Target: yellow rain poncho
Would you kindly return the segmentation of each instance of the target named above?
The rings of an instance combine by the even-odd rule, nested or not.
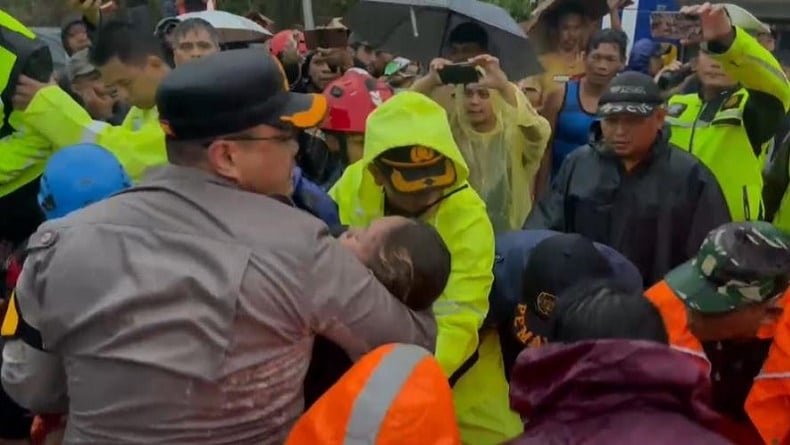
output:
[[[490,98],[497,122],[493,130],[483,133],[473,130],[465,113],[463,86],[457,86],[454,106],[450,113],[450,121],[455,140],[462,153],[470,171],[468,181],[486,203],[488,213],[496,233],[500,233],[520,229],[532,207],[532,186],[551,134],[551,128],[548,122],[536,112],[523,93],[515,85],[511,84],[517,103],[515,107],[509,103],[495,90],[491,90]]]
[[[454,162],[458,180],[445,191],[452,194],[438,204],[435,210],[424,216],[425,221],[435,227],[447,245],[452,257],[452,269],[446,288],[433,308],[438,328],[436,357],[448,378],[468,360],[479,347],[479,359],[458,381],[453,390],[453,398],[463,443],[470,445],[492,445],[504,442],[518,435],[523,429],[519,416],[509,409],[508,386],[504,376],[502,355],[496,331],[485,331],[478,335],[488,311],[488,298],[493,280],[494,234],[482,200],[472,188],[466,187],[469,170],[453,138],[446,113],[440,105],[420,93],[402,92],[382,104],[368,117],[363,159],[349,166],[330,192],[339,208],[341,222],[347,225],[364,226],[385,215],[385,194],[367,168],[382,153],[394,147],[421,145],[434,149]]]

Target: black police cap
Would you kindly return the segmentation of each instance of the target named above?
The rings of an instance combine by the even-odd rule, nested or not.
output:
[[[170,139],[204,139],[241,131],[262,124],[280,127],[291,126],[299,128],[309,128],[318,125],[324,117],[327,107],[326,99],[322,95],[293,93],[289,91],[288,82],[281,64],[266,51],[258,48],[225,51],[190,62],[176,68],[161,83],[157,92],[157,104],[162,128]]]

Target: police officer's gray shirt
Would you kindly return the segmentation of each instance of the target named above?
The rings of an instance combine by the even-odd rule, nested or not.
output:
[[[196,169],[165,165],[155,170],[141,185],[62,219],[45,223],[31,239],[31,248],[16,292],[21,315],[40,331],[44,348],[63,360],[70,406],[65,443],[122,444],[281,444],[303,408],[302,388],[315,333],[321,333],[346,349],[355,358],[379,345],[392,342],[414,343],[434,350],[436,327],[431,313],[413,313],[388,293],[353,256],[329,236],[322,221],[276,200],[236,189],[232,184]],[[34,378],[26,381],[17,371],[14,393],[52,385]],[[53,372],[30,372],[43,377]]]

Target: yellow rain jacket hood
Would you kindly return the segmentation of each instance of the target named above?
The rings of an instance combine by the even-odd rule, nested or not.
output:
[[[363,158],[348,167],[330,192],[339,208],[341,223],[354,226],[366,226],[376,219],[385,216],[385,194],[367,168],[374,159],[391,148],[416,145],[430,147],[452,160],[456,169],[456,183],[446,188],[445,195],[452,193],[422,218],[435,227],[447,245],[452,257],[452,271],[445,291],[433,307],[438,327],[436,357],[448,379],[479,350],[479,359],[457,382],[452,390],[463,443],[477,445],[498,444],[518,435],[523,428],[517,415],[510,411],[508,401],[508,386],[505,380],[499,341],[495,332],[484,331],[478,335],[488,310],[488,297],[493,280],[494,246],[494,232],[483,201],[467,182],[469,170],[453,137],[445,110],[430,98],[417,93],[407,91],[394,96],[376,109],[367,119]]]

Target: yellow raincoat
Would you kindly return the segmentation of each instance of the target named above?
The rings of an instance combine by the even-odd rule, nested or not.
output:
[[[501,351],[496,332],[487,332],[479,338],[478,334],[488,310],[488,297],[493,280],[494,234],[482,200],[472,188],[467,187],[440,202],[434,211],[425,216],[426,221],[434,226],[442,236],[452,255],[452,270],[446,289],[434,307],[438,328],[436,356],[446,376],[450,376],[463,365],[479,346],[479,360],[457,383],[453,389],[454,403],[463,443],[473,445],[498,444],[518,435],[523,429],[520,418],[509,409],[508,386],[504,376]],[[446,190],[447,194],[467,185],[469,170],[454,140],[444,109],[426,96],[412,92],[402,92],[379,107],[368,117],[363,159],[349,166],[329,193],[339,206],[341,223],[363,227],[384,215],[385,196],[382,187],[378,186],[367,167],[373,160],[388,149],[401,146],[421,145],[433,148],[453,160],[457,173],[457,183]]]
[[[520,229],[532,208],[532,186],[551,134],[551,128],[547,120],[538,114],[521,91],[511,83],[518,104],[514,108],[496,90],[491,90],[490,96],[497,123],[494,129],[485,133],[475,131],[468,122],[464,105],[463,87],[457,86],[454,109],[450,113],[451,127],[456,141],[470,169],[468,181],[486,203],[488,212],[496,234]]]
[[[166,163],[165,136],[158,119],[158,112],[156,108],[145,110],[135,107],[131,109],[120,126],[113,126],[105,122],[93,120],[88,113],[58,86],[49,86],[39,90],[21,117],[25,124],[48,139],[54,147],[58,148],[79,143],[95,143],[105,148],[114,154],[131,178],[135,181],[139,180],[148,167]]]

